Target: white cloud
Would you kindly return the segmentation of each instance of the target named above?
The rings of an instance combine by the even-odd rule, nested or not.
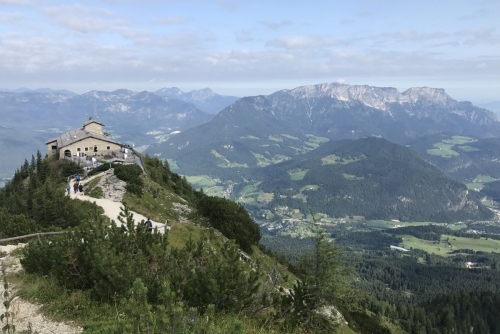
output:
[[[243,30],[241,31],[235,32],[235,40],[242,43],[254,41],[255,40],[253,36],[252,37],[252,32],[247,30]]]
[[[421,42],[431,40],[440,39],[444,39],[450,36],[450,34],[445,32],[438,31],[430,33],[424,33],[412,30],[398,30],[389,36],[397,40],[409,42]]]
[[[289,20],[282,20],[284,21],[274,22],[265,22],[267,21],[262,22],[263,25],[269,29],[274,30],[278,30],[283,28],[288,27],[292,25],[292,22]]]
[[[32,3],[32,1],[26,0],[0,0],[0,5],[4,5],[19,6],[24,6],[28,5]]]
[[[1,12],[0,13],[0,22],[13,22],[20,21],[23,17],[23,15],[19,13]]]
[[[189,22],[189,20],[187,17],[179,16],[168,16],[170,17],[165,17],[153,19],[152,21],[154,24],[161,25],[177,25]]]
[[[75,31],[83,34],[100,32],[115,31],[120,28],[127,25],[128,21],[118,17],[112,12],[108,10],[100,8],[94,8],[83,6],[79,4],[75,4],[70,6],[60,6],[46,7],[44,10],[48,17],[56,23],[67,29]]]
[[[462,43],[469,45],[477,45],[481,44],[492,45],[500,44],[500,36],[497,32],[495,28],[485,27],[475,28],[477,29],[464,30],[460,31],[455,34],[457,38],[462,38]]]
[[[341,41],[330,37],[324,36],[287,36],[273,39],[267,42],[266,46],[290,49],[318,48],[328,47],[341,44]]]
[[[435,3],[435,13],[447,9],[447,16],[432,15],[414,3],[403,4],[369,0],[356,0],[328,6],[335,12],[300,2],[281,11],[277,2],[222,0],[92,0],[76,2],[57,0],[0,0],[2,7],[0,17],[0,86],[29,86],[29,82],[59,82],[59,87],[72,85],[87,86],[88,90],[106,87],[124,88],[155,84],[166,80],[174,85],[178,82],[218,87],[267,87],[283,85],[343,80],[353,83],[399,82],[434,83],[446,82],[469,87],[475,81],[485,80],[481,86],[500,81],[500,60],[498,54],[500,35],[493,14],[500,3],[486,0],[449,7],[451,0]],[[418,12],[408,12],[408,6]]]

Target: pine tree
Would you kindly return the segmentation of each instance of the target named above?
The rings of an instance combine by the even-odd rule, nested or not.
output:
[[[299,279],[294,285],[290,294],[278,300],[278,309],[277,318],[285,319],[285,323],[307,328],[317,333],[329,333],[335,325],[335,317],[338,309],[343,310],[352,310],[356,297],[355,293],[351,286],[349,277],[352,270],[343,263],[341,256],[342,250],[326,238],[326,234],[319,229],[316,234],[315,252],[303,255],[296,267]]]

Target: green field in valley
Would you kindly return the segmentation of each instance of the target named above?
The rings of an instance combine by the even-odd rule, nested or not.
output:
[[[451,236],[453,235],[442,235],[441,240],[439,243],[432,241],[422,240],[410,235],[402,235],[403,241],[400,246],[407,249],[413,248],[420,249],[432,254],[433,253],[442,256],[450,256],[452,251],[460,249],[470,249],[477,251],[500,253],[500,240],[481,238],[476,239],[470,238]]]
[[[397,220],[392,220],[388,221],[384,220],[370,220],[366,222],[367,227],[375,228],[379,229],[396,228],[401,227],[416,226],[420,226],[432,224],[431,222],[401,222]]]

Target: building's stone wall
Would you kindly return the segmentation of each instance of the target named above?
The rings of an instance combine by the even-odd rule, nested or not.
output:
[[[122,147],[118,144],[104,141],[99,139],[93,138],[87,138],[71,144],[60,149],[59,154],[59,158],[64,158],[67,150],[71,151],[71,156],[78,156],[83,153],[87,156],[96,156],[111,155],[113,151],[119,151]],[[50,148],[50,143],[47,148]]]
[[[57,149],[58,151],[57,144],[57,140],[54,140],[54,141],[47,143],[47,153],[49,156],[57,154]]]

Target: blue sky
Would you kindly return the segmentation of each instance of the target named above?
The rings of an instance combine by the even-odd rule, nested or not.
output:
[[[229,0],[110,0],[104,1],[82,0],[78,2],[51,0],[0,0],[0,89],[14,89],[19,87],[65,89],[80,93],[92,90],[110,90],[125,88],[137,91],[153,91],[163,87],[178,87],[184,91],[209,87],[220,94],[241,96],[266,94],[303,85],[332,82],[390,87],[395,87],[402,91],[415,86],[443,87],[452,98],[477,102],[500,101],[500,0],[397,0],[302,1],[260,0],[233,1]]]

